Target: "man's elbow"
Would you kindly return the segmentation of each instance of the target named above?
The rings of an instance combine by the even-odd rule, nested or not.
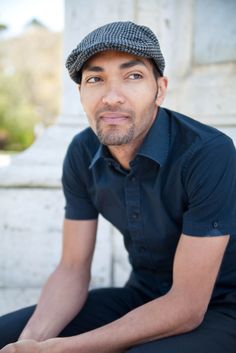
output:
[[[190,308],[187,315],[186,314],[186,319],[184,325],[184,331],[187,332],[191,331],[195,329],[203,323],[201,322],[203,322],[206,310],[202,308],[198,308],[197,310],[192,308]]]

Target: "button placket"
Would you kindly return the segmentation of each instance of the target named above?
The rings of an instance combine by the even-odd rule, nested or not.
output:
[[[133,178],[135,177],[127,177],[126,182],[126,205],[129,222],[129,226],[130,230],[133,228],[137,228],[137,227],[136,223],[140,220],[141,209],[140,211],[140,191],[139,184],[136,179],[136,177],[134,181]]]
[[[125,188],[126,202],[126,206],[128,218],[128,224],[130,237],[133,244],[132,251],[132,255],[131,255],[134,260],[136,265],[143,262],[143,257],[147,256],[147,250],[145,242],[145,239],[143,239],[142,230],[141,204],[140,186],[139,181],[137,176],[127,176],[126,181]]]

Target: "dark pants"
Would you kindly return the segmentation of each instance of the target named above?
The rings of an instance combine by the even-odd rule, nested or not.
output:
[[[150,342],[129,349],[126,353],[196,353],[236,353],[236,308],[234,308],[234,315],[232,315],[232,308],[225,308],[220,305],[216,305],[209,309],[202,324],[196,329],[189,333]],[[123,288],[109,288],[90,290],[86,304],[76,318],[61,332],[60,337],[66,337],[76,335],[96,328],[102,326],[119,318],[131,310],[141,305],[150,300],[146,295],[131,287]],[[32,306],[6,315],[0,318],[0,348],[9,343],[16,341],[36,307]]]

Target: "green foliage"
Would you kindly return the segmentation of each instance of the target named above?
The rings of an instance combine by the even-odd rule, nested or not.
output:
[[[32,105],[28,100],[24,85],[24,81],[20,76],[14,75],[11,76],[0,74],[0,149],[20,151],[31,145],[34,140],[34,127],[38,119],[38,117]]]
[[[37,20],[32,20],[20,36],[7,38],[0,37],[0,149],[15,150],[22,150],[29,146],[34,140],[34,125],[38,122],[45,127],[52,125],[55,121],[59,113],[61,92],[61,79],[60,75],[61,67],[61,34],[52,32],[45,27]]]
[[[40,21],[36,18],[34,18],[25,25],[27,26],[34,26],[44,28],[46,28],[46,26]]]
[[[0,23],[0,31],[4,31],[8,29],[8,26],[4,24]]]

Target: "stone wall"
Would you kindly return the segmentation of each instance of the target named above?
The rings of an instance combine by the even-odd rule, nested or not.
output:
[[[233,17],[236,12],[236,2],[232,0],[223,1],[216,0],[121,0],[114,2],[107,0],[66,0],[64,47],[65,58],[84,35],[98,26],[115,20],[130,20],[149,26],[158,34],[167,65],[166,74],[169,78],[169,91],[164,105],[171,109],[177,110],[222,129],[236,140],[236,107],[234,93],[236,89],[236,67],[235,22]],[[79,99],[75,84],[70,80],[64,70],[63,110],[57,125],[51,128],[28,150],[14,158],[11,165],[0,169],[0,314],[33,303],[37,300],[41,286],[49,274],[55,267],[59,258],[61,249],[61,228],[63,216],[64,199],[61,190],[61,164],[68,144],[72,137],[87,124]],[[101,217],[99,224],[98,239],[93,266],[92,286],[122,285],[128,276],[129,270],[127,255],[123,249],[121,235]]]

